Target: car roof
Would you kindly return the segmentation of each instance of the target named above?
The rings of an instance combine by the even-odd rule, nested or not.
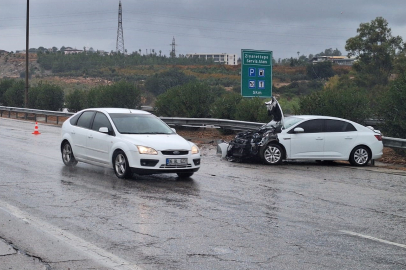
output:
[[[296,117],[301,118],[305,120],[312,119],[329,119],[342,120],[351,122],[353,121],[341,118],[328,116],[314,115],[291,115],[292,117]]]
[[[107,114],[114,113],[131,114],[131,113],[138,114],[144,114],[148,115],[152,113],[150,113],[142,110],[133,109],[121,108],[88,108],[90,109],[86,109],[83,111],[95,110],[107,113]]]
[[[292,115],[290,116],[300,118],[304,120],[315,119],[325,119],[340,120],[345,121],[357,126],[362,127],[366,127],[363,125],[358,123],[351,120],[346,119],[342,118],[328,116],[314,115]]]

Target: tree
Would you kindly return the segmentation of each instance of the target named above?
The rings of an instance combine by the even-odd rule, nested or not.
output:
[[[337,48],[334,50],[331,48],[327,49],[326,48],[324,52],[321,52],[315,55],[316,56],[340,56],[342,55],[341,50],[340,52]],[[309,57],[310,59],[310,56]]]
[[[80,97],[80,102],[78,105],[74,98],[78,98],[78,93],[73,93],[68,97],[69,105],[68,109],[75,110],[84,108],[101,107],[107,107],[128,108],[133,109],[137,108],[140,104],[141,100],[141,94],[140,92],[133,83],[127,82],[123,80],[117,82],[112,85],[103,86],[99,86],[91,89],[87,92],[83,92],[84,96]]]
[[[47,110],[57,111],[62,109],[64,101],[64,93],[61,87],[52,84],[41,82],[35,86],[30,88],[28,94],[28,107],[36,109]]]
[[[12,79],[6,79],[8,78],[0,80],[0,105],[6,105],[5,97],[4,95],[7,90],[12,87],[15,81]]]
[[[241,94],[233,92],[226,92],[218,98],[214,102],[211,107],[212,115],[214,118],[225,119],[235,119],[236,110],[239,103],[242,99],[242,98]]]
[[[4,100],[4,104],[5,106],[18,107],[24,107],[24,106],[25,84],[23,80],[17,80],[13,82],[12,86],[7,89],[3,95]]]
[[[386,136],[401,138],[405,138],[406,130],[406,105],[406,73],[403,73],[398,76],[398,78],[390,84],[389,90],[384,93],[381,98],[380,109],[380,115],[384,118],[385,122],[383,129]]]
[[[255,98],[246,98],[241,100],[237,106],[236,110],[235,117],[238,120],[254,122],[269,122],[271,118],[268,116],[267,109],[265,105],[266,100],[258,97],[253,97]]]
[[[200,118],[210,117],[210,106],[213,102],[215,98],[215,94],[211,88],[206,84],[196,81],[189,82],[190,83],[174,87],[157,97],[156,104],[157,110],[157,114],[161,116],[181,117]]]
[[[358,61],[352,66],[358,73],[358,82],[368,86],[378,84],[387,84],[388,82],[389,76],[393,68],[394,58],[397,52],[404,49],[404,45],[401,36],[392,36],[391,30],[388,26],[388,22],[383,17],[378,17],[369,23],[361,23],[359,28],[357,30],[358,35],[347,40],[345,48],[348,52],[349,57],[355,56]]]
[[[83,91],[77,89],[67,95],[66,96],[65,101],[67,109],[72,112],[77,112],[85,108],[84,103],[85,105],[85,95]]]
[[[156,74],[148,78],[145,83],[145,89],[150,92],[157,96],[165,92],[169,89],[176,86],[185,84],[196,79],[194,76],[189,76],[177,69],[172,69],[165,72],[160,73],[156,73]]]
[[[343,118],[362,123],[366,119],[371,115],[370,105],[367,90],[356,85],[354,81],[347,76],[339,77],[334,75],[328,82],[323,90],[311,94],[300,99],[300,114],[323,115]]]
[[[327,79],[333,76],[334,76],[334,71],[332,67],[332,63],[328,61],[324,61],[326,62],[321,62],[313,64],[308,64],[306,69],[307,75],[308,78],[315,79]]]

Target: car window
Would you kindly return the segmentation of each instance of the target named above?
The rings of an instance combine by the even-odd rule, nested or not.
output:
[[[355,127],[350,123],[345,121],[338,120],[334,120],[328,119],[329,120],[325,120],[325,132],[343,132],[356,131]]]
[[[97,112],[94,119],[92,127],[92,130],[99,131],[100,128],[103,127],[107,127],[109,131],[109,134],[112,130],[112,128],[109,120],[107,117],[107,116],[100,112]]]
[[[81,113],[79,113],[75,115],[71,118],[70,117],[70,121],[71,125],[76,125],[79,117],[81,116]]]
[[[90,128],[90,125],[92,120],[95,113],[94,111],[86,111],[82,113],[82,114],[78,120],[77,125],[78,126],[86,128]]]
[[[297,126],[295,127],[300,127],[304,129],[304,133],[319,133],[323,131],[323,124],[324,120],[322,119],[312,119],[314,120],[309,120],[300,124]]]
[[[125,134],[174,134],[175,132],[159,118],[153,115],[145,114],[121,114],[111,113],[110,116],[115,126],[120,133]]]

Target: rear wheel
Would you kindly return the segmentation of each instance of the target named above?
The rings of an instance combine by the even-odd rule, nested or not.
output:
[[[194,173],[195,172],[183,172],[185,173],[179,172],[181,173],[177,173],[178,177],[181,178],[187,178],[191,177]]]
[[[277,144],[271,143],[272,144],[269,144],[260,152],[260,156],[263,161],[267,164],[270,165],[274,165],[282,163],[283,153],[282,147]]]
[[[64,143],[62,146],[62,159],[65,165],[68,166],[72,167],[76,165],[79,162],[75,159],[70,143],[68,142],[64,142]]]
[[[349,162],[350,160],[351,165],[356,166],[366,166],[369,161],[371,157],[368,148],[364,146],[359,146],[355,148],[354,148],[350,155]]]
[[[115,152],[113,159],[114,164],[113,165],[114,171],[117,177],[121,179],[123,179],[130,178],[132,175],[131,170],[129,166],[128,160],[124,152],[120,150],[120,151]]]

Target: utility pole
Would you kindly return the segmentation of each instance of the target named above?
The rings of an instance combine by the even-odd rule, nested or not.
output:
[[[24,101],[24,105],[27,109],[28,103],[28,98],[29,80],[29,73],[28,75],[29,69],[29,0],[27,0],[27,6],[26,25],[26,63],[25,82],[25,90]]]
[[[123,29],[122,22],[122,9],[121,0],[119,2],[118,21],[117,39],[116,44],[116,51],[117,53],[121,52],[121,53],[125,54],[124,43]]]

